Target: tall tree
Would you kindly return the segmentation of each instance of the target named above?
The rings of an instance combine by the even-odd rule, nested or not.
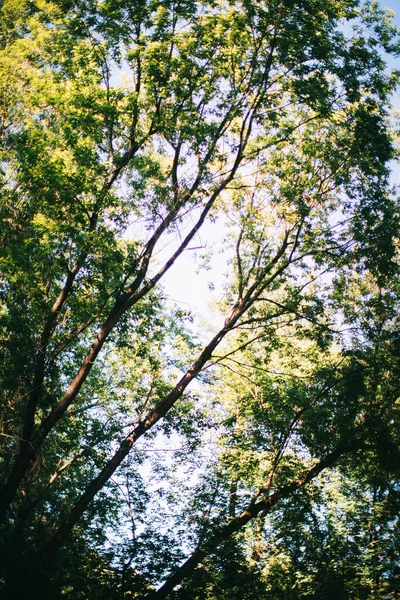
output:
[[[191,573],[199,564],[204,566],[200,586],[208,586],[218,598],[222,578],[236,567],[228,545],[229,571],[220,564],[226,557],[224,548],[235,532],[242,536],[239,550],[251,559],[241,561],[242,579],[239,589],[223,588],[229,597],[243,594],[250,576],[256,587],[250,586],[249,598],[260,598],[260,587],[272,597],[348,598],[377,597],[396,591],[398,545],[397,536],[398,523],[396,510],[399,489],[398,388],[397,326],[393,320],[391,299],[371,297],[367,318],[361,317],[360,322],[364,332],[363,347],[349,347],[344,355],[318,350],[314,342],[295,342],[298,350],[294,356],[286,346],[293,346],[294,335],[287,341],[288,328],[284,330],[279,351],[281,359],[267,362],[272,371],[265,367],[266,348],[270,347],[270,338],[257,355],[250,350],[245,358],[236,353],[223,365],[228,374],[221,377],[220,397],[226,389],[224,430],[219,424],[220,440],[215,467],[219,483],[219,502],[211,502],[214,521],[200,519],[199,529],[200,543],[179,569],[174,572],[155,594],[154,598],[165,597],[187,576],[190,581],[187,598],[199,592],[199,580]],[[370,325],[376,324],[378,305],[380,317],[379,331],[368,331]],[[253,531],[244,537],[244,526],[253,520]],[[185,588],[176,597],[186,598]],[[325,474],[329,467],[336,469]],[[317,479],[322,472],[325,479]]]
[[[384,438],[396,389],[391,390],[383,406],[380,391],[388,372],[370,357],[381,356],[390,295],[397,275],[398,208],[389,186],[389,163],[395,156],[389,106],[397,75],[388,72],[382,54],[398,50],[389,14],[373,3],[361,8],[357,1],[305,0],[301,2],[135,2],[129,0],[40,2],[4,0],[1,12],[1,240],[0,337],[3,359],[1,364],[2,480],[0,511],[6,543],[54,557],[63,545],[83,542],[73,530],[79,521],[83,537],[104,543],[104,529],[120,512],[110,490],[120,488],[131,513],[146,513],[139,455],[130,450],[162,429],[185,437],[194,455],[207,427],[214,428],[216,438],[230,437],[238,459],[220,469],[221,490],[230,485],[231,503],[226,524],[222,512],[213,527],[204,527],[196,549],[155,595],[162,598],[208,554],[246,524],[296,492],[345,455],[365,451],[374,440]],[[231,370],[235,351],[250,352],[268,368],[278,348],[295,352],[282,342],[282,330],[295,339],[311,338],[329,366],[311,366],[308,385],[282,387],[270,380],[269,430],[255,428],[254,436],[270,436],[269,472],[254,459],[260,473],[247,483],[248,507],[238,517],[239,463],[247,460],[242,441],[253,419],[260,423],[266,415],[240,412],[219,428],[204,414],[197,428],[192,422],[205,401],[190,395],[188,385],[218,363]],[[225,245],[230,257],[225,297],[221,300],[222,322],[201,344],[189,339],[184,312],[166,304],[161,284],[165,274],[178,263],[206,223],[220,217],[230,226]],[[351,346],[363,348],[344,359],[346,339],[338,330],[339,319],[353,327],[366,305],[372,315],[370,343],[363,324]],[[294,431],[315,462],[284,457]],[[169,537],[171,569],[182,556]],[[360,309],[353,299],[354,294],[365,295]],[[124,483],[120,481],[128,458],[130,467]],[[257,356],[261,339],[264,357]],[[304,353],[318,352],[308,345]]]

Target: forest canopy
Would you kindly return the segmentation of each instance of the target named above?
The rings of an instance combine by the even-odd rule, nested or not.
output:
[[[0,594],[15,599],[36,591],[41,598],[218,600],[391,599],[400,594],[400,467],[399,200],[391,175],[398,153],[395,116],[391,104],[399,73],[389,68],[400,49],[392,12],[376,3],[353,0],[215,0],[196,2],[189,0],[3,0],[0,11],[0,353]],[[185,304],[195,270],[210,285],[197,299],[198,315]]]

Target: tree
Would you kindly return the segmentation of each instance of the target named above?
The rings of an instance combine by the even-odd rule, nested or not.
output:
[[[202,538],[202,544],[156,593],[154,597],[161,597],[182,579],[183,570],[203,561],[209,576],[202,578],[200,586],[210,586],[215,595],[198,597],[222,598],[218,571],[222,547],[230,540],[232,531],[242,531],[242,524],[254,520],[253,532],[241,541],[253,570],[253,579],[249,581],[250,571],[245,572],[239,592],[228,588],[227,597],[260,598],[260,586],[272,598],[376,598],[396,592],[398,545],[397,537],[398,467],[399,454],[397,365],[397,326],[382,317],[391,313],[393,298],[371,300],[370,308],[379,306],[381,328],[369,348],[367,326],[364,321],[363,349],[350,349],[339,364],[332,364],[324,352],[323,364],[311,370],[309,365],[316,362],[315,348],[307,347],[308,362],[299,367],[298,354],[289,361],[290,354],[285,347],[283,355],[289,376],[283,374],[282,364],[275,362],[274,367],[281,376],[280,382],[259,360],[250,365],[253,355],[228,363],[230,381],[223,377],[223,384],[228,387],[227,421],[235,420],[235,429],[229,428],[220,441],[223,447],[217,468],[222,482],[220,494],[226,512],[219,508],[218,520]],[[198,583],[194,580],[187,596],[178,594],[177,598],[196,597]],[[333,465],[337,468],[324,481],[315,477]],[[249,584],[251,592],[248,596],[243,593]],[[228,509],[231,519],[226,523]]]
[[[112,490],[119,489],[131,513],[132,539],[120,572],[110,569],[119,593],[128,580],[142,581],[131,565],[146,540],[149,554],[163,563],[151,573],[156,581],[166,580],[154,597],[164,597],[203,560],[248,523],[266,514],[345,456],[368,453],[370,446],[382,446],[385,431],[396,448],[390,424],[397,391],[395,385],[380,393],[389,372],[396,374],[396,344],[388,324],[397,318],[393,303],[397,266],[398,207],[389,185],[388,162],[395,157],[388,107],[397,76],[388,72],[381,53],[398,51],[389,14],[373,3],[360,8],[358,1],[305,0],[301,2],[133,2],[126,0],[64,2],[4,2],[1,15],[2,246],[0,336],[2,348],[2,487],[0,507],[5,545],[54,557],[63,546],[73,555],[78,546],[104,548],[106,528],[117,521],[121,509]],[[197,548],[183,553],[176,536],[166,535],[164,545],[155,544],[150,528],[137,539],[135,519],[146,520],[149,493],[140,476],[141,455],[131,452],[142,438],[150,440],[162,431],[181,437],[194,457],[208,428],[226,449],[210,467],[214,501],[206,485],[203,501],[220,508],[215,522],[200,500],[189,510],[200,511]],[[231,224],[225,243],[230,271],[220,308],[225,320],[203,343],[197,342],[187,326],[188,314],[167,303],[161,286],[164,275],[175,266],[207,222],[218,219]],[[236,372],[243,386],[245,359],[253,368],[282,364],[298,351],[305,355],[306,384],[290,380],[281,386],[276,376],[256,384],[271,391],[267,414],[235,391],[227,405],[212,401],[223,422],[214,420],[203,393],[190,393],[189,386],[197,377],[210,386],[208,374],[219,368]],[[241,502],[235,500],[242,479],[238,465],[248,458],[242,439],[254,420],[253,460]],[[358,330],[349,349],[338,324],[340,320]],[[389,366],[379,364],[382,342],[388,343]],[[307,453],[299,459],[286,453],[292,442]],[[245,402],[244,413],[232,414],[231,402]],[[269,458],[255,458],[270,438]],[[14,586],[15,562],[3,575]],[[244,548],[226,550],[240,563]],[[227,516],[222,504],[228,488],[231,499]],[[67,594],[66,574],[54,580]],[[361,310],[374,335],[359,324]],[[282,332],[298,341],[285,345]],[[360,308],[355,294],[365,294]]]

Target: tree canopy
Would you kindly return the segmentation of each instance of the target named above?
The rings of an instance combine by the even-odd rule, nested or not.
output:
[[[387,57],[399,54],[400,47],[390,11],[376,3],[353,0],[248,1],[136,0],[3,0],[0,15],[1,246],[0,255],[0,476],[1,591],[15,599],[36,588],[43,598],[244,599],[344,599],[394,598],[399,591],[400,411],[399,204],[390,176],[398,152],[391,100],[399,75],[387,66]],[[188,285],[188,269],[208,270],[221,255],[225,271],[210,282],[201,321],[179,302],[180,289]],[[178,274],[176,290],[164,281],[171,270]]]

